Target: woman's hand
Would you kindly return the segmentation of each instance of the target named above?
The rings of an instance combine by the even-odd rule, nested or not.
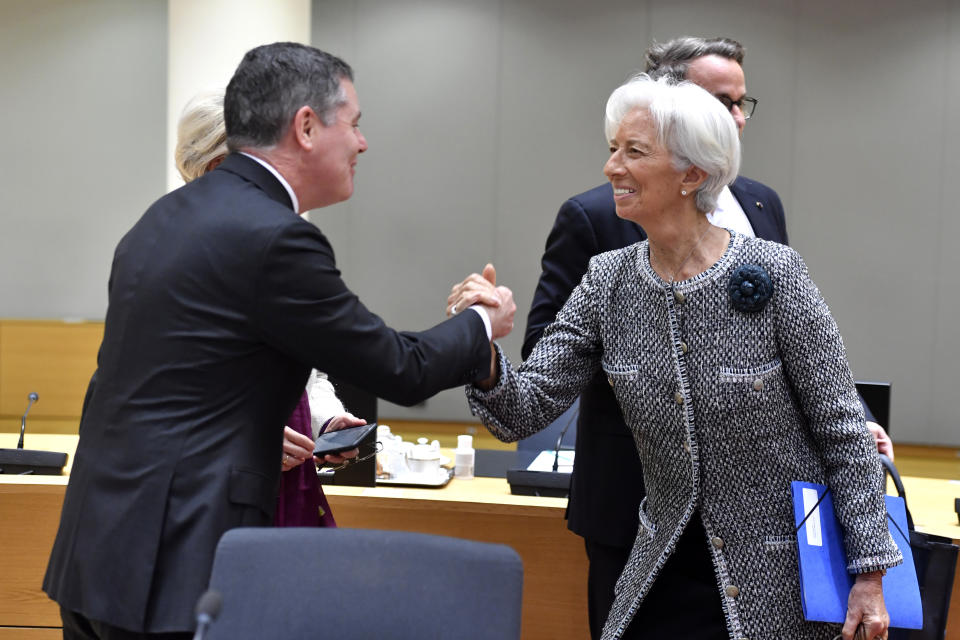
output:
[[[867,421],[866,426],[873,436],[879,453],[887,456],[892,462],[894,459],[894,454],[892,442],[888,435],[882,426],[875,422]]]
[[[334,416],[330,418],[323,433],[339,430],[350,427],[360,426],[366,424],[365,420],[346,412],[346,413]],[[336,454],[329,454],[322,457],[314,457],[314,461],[318,464],[328,463],[332,465],[338,465],[343,464],[346,460],[354,458],[359,455],[359,449],[354,449]]]
[[[286,472],[302,464],[312,458],[316,464],[325,463],[336,465],[341,464],[349,459],[357,457],[359,450],[355,449],[337,454],[330,454],[320,458],[313,457],[314,442],[311,438],[297,432],[289,427],[284,427],[284,433],[283,450],[281,458],[282,471]],[[348,413],[333,418],[327,430],[335,430],[350,426],[357,426],[365,424],[364,420],[355,417]],[[334,421],[338,422],[334,428]]]
[[[339,430],[345,428],[365,425],[366,421],[347,412],[343,414],[334,416],[328,420],[328,422],[324,432],[329,432]]]
[[[314,458],[315,462],[319,464],[328,463],[332,465],[341,465],[349,459],[356,458],[359,454],[359,449],[356,448],[351,450],[342,452],[338,454],[330,454],[326,455],[321,458]]]
[[[281,459],[282,471],[287,471],[302,464],[307,460],[312,459],[313,446],[313,442],[310,437],[304,435],[285,425],[284,430],[284,437],[282,454]]]
[[[866,633],[862,637],[868,640],[879,638],[886,640],[888,631],[889,618],[884,602],[882,588],[882,571],[858,574],[849,595],[846,619],[842,629],[842,640],[853,640],[858,626],[862,625]]]

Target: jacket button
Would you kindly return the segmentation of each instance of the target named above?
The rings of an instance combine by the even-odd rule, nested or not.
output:
[[[687,344],[685,342],[681,342],[681,345],[680,345],[682,353],[684,354],[688,353],[689,349]]]
[[[681,304],[685,302],[685,296],[682,292],[678,291],[674,291],[674,296],[676,301]]]
[[[687,454],[691,453],[691,446],[689,440],[685,439],[683,443],[683,448]]]
[[[730,585],[725,588],[725,592],[727,596],[734,598],[738,596],[740,592],[738,587],[734,585]]]
[[[753,389],[758,392],[763,390],[764,386],[763,380],[758,378],[753,383]]]
[[[680,392],[676,392],[674,397],[677,404],[682,405],[684,402],[684,398],[683,396]]]
[[[610,386],[612,387],[614,386],[614,382],[613,377],[608,375],[607,379]]]
[[[713,546],[717,549],[722,549],[724,545],[724,542],[722,538],[716,536],[711,538],[711,542]]]

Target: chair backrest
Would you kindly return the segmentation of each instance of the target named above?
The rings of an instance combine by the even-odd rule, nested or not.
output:
[[[531,451],[554,450],[563,430],[567,428],[562,440],[560,449],[573,449],[576,437],[580,398],[578,398],[565,412],[541,431],[517,442],[517,448],[521,451]]]
[[[891,430],[889,421],[890,415],[890,406],[891,382],[856,381],[856,387],[861,396],[880,425],[883,426],[889,435]]]
[[[442,637],[499,640],[520,639],[523,570],[520,556],[508,546],[410,532],[349,529],[295,528],[241,528],[228,531],[217,546],[210,587],[222,595],[222,610],[210,628],[209,639],[330,637],[340,640],[438,638]]]

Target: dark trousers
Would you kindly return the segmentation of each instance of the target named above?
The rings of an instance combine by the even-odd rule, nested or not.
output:
[[[585,538],[585,546],[589,564],[588,571],[588,612],[590,632],[592,640],[599,640],[609,611],[614,601],[614,587],[629,557],[630,547],[617,547],[604,544]]]
[[[666,563],[622,636],[622,640],[658,640],[666,638],[687,638],[701,640],[727,640],[728,636],[718,584],[713,568],[705,533],[699,518],[696,514],[678,541],[675,551]],[[629,549],[600,545],[586,541],[590,566],[588,576],[588,589],[590,625],[592,637],[598,640],[614,598],[614,586],[629,556]]]
[[[191,640],[194,632],[154,633],[144,633],[125,630],[102,622],[91,620],[80,614],[61,607],[61,618],[63,622],[63,640]]]

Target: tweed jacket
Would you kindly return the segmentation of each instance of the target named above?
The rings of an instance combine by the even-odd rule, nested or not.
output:
[[[860,573],[897,565],[902,559],[886,528],[880,463],[864,420],[837,326],[798,254],[786,246],[733,233],[723,258],[704,273],[670,287],[651,269],[647,241],[593,257],[586,274],[526,362],[516,370],[500,352],[500,379],[490,392],[467,386],[470,407],[496,437],[512,442],[545,427],[569,405],[602,367],[631,429],[643,468],[648,497],[640,507],[637,535],[602,636],[606,640],[620,638],[692,516],[703,520],[730,638],[829,640],[840,627],[802,620],[790,481],[802,480],[826,484],[832,489],[837,516],[844,529],[849,572]],[[763,310],[751,313],[734,309],[726,287],[736,267],[747,264],[763,266],[773,283],[773,293]]]

